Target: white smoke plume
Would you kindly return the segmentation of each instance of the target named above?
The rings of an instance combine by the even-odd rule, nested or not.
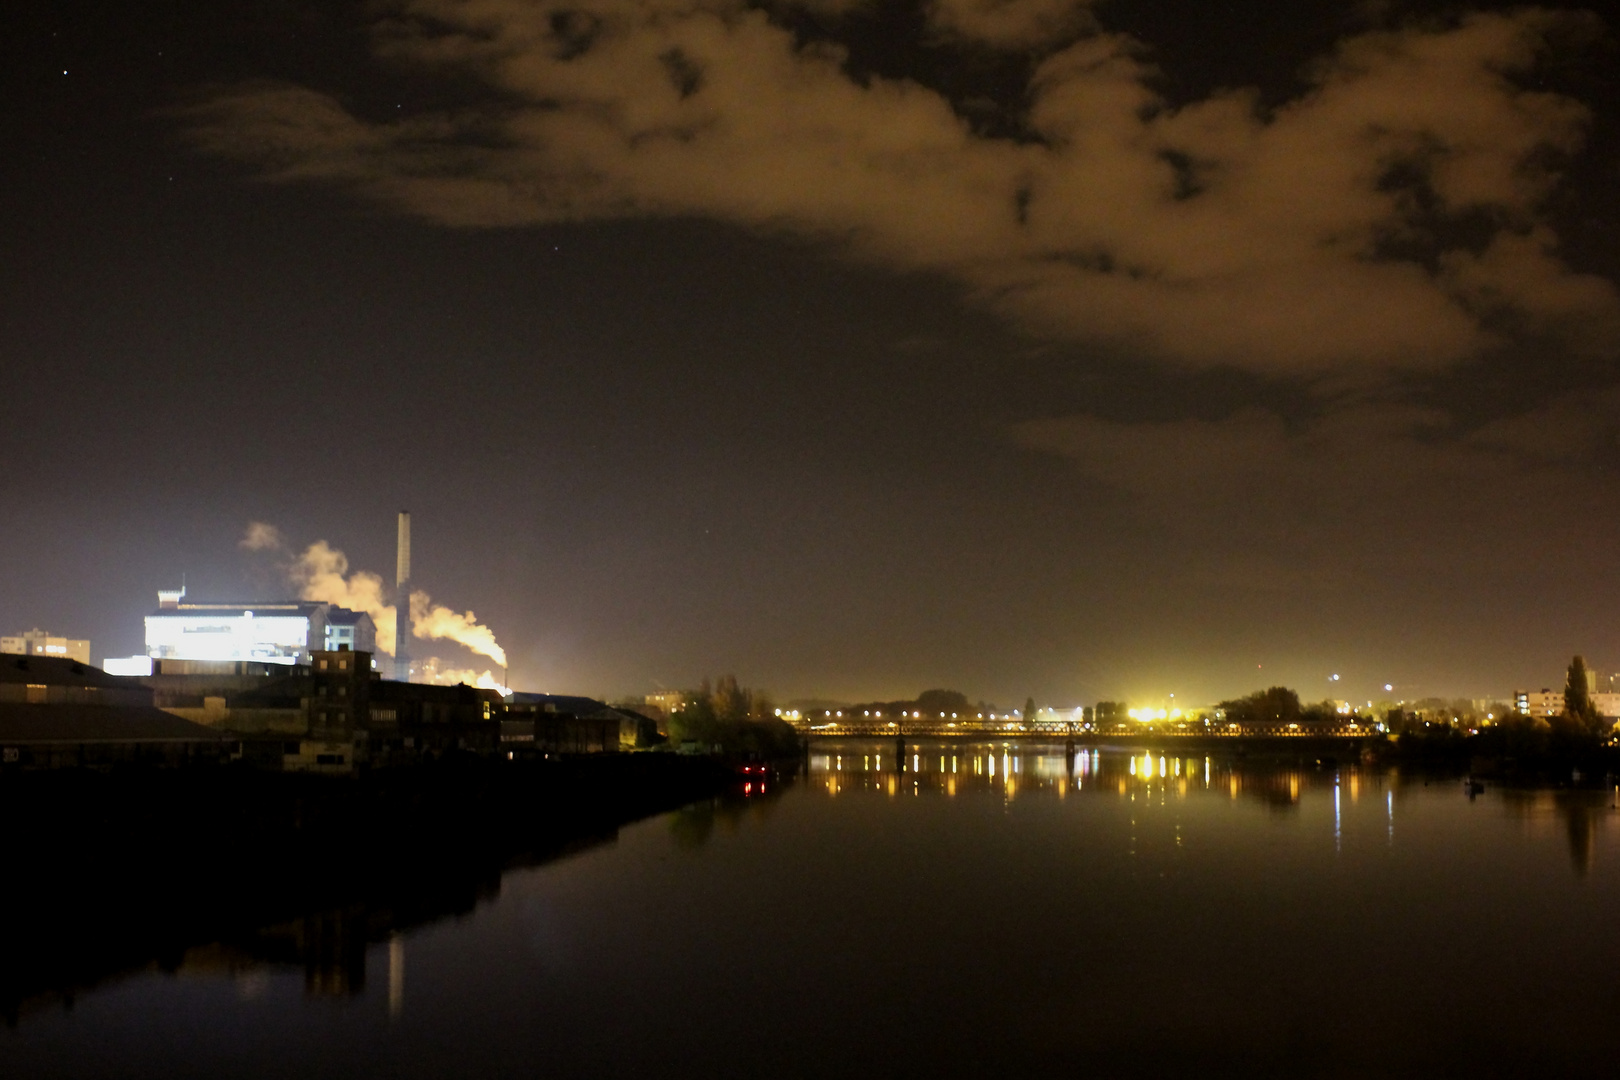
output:
[[[422,662],[419,672],[420,681],[436,685],[450,685],[465,684],[479,688],[496,690],[504,696],[511,693],[510,688],[504,685],[487,669],[481,673],[472,668],[456,668],[447,666],[439,657],[431,657]]]
[[[239,544],[242,549],[253,552],[266,551],[286,552],[288,548],[283,534],[273,525],[262,522],[251,522]]]
[[[345,553],[320,540],[308,547],[291,565],[289,574],[298,587],[300,599],[331,604],[370,615],[376,627],[376,644],[379,651],[391,656],[395,654],[397,630],[395,609],[385,593],[383,580],[378,574],[358,570],[351,573]]]
[[[288,559],[284,569],[303,600],[332,604],[371,615],[376,628],[377,650],[391,656],[396,653],[397,631],[396,609],[381,576],[366,570],[351,570],[346,554],[321,539],[295,555],[282,533],[275,526],[263,522],[251,522],[239,546],[251,552],[273,551]],[[412,633],[417,638],[451,640],[506,667],[506,655],[491,629],[479,623],[473,612],[458,613],[442,604],[435,604],[426,592],[414,591],[410,599]],[[505,690],[488,670],[481,676],[468,669],[463,673],[473,678],[451,680]]]
[[[411,595],[411,616],[414,637],[429,639],[446,639],[457,642],[472,651],[489,657],[504,668],[507,664],[505,650],[497,644],[492,630],[478,622],[473,612],[458,613],[441,604],[435,604],[427,593],[418,591]]]

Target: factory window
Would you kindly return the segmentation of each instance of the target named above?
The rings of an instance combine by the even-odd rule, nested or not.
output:
[[[320,670],[327,670],[327,660],[323,658],[317,662],[317,668]]]
[[[26,699],[27,703],[38,703],[42,704],[47,702],[48,692],[48,686],[39,684],[28,684],[26,688]]]

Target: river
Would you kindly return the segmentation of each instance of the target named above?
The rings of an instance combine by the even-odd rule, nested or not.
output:
[[[901,762],[892,742],[816,743],[805,775],[630,825],[613,840],[537,867],[511,870],[468,909],[371,940],[355,929],[326,949],[321,929],[376,913],[329,913],[264,933],[255,948],[207,946],[25,1014],[0,1035],[0,1074],[8,1077],[869,1076],[1433,1076],[1612,1075],[1620,1058],[1620,858],[1611,788],[1513,789],[1327,760],[1242,760],[1199,753],[1098,751],[1012,743],[910,744]]]

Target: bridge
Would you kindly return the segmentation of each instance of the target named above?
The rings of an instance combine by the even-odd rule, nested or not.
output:
[[[1179,738],[1194,739],[1294,738],[1317,739],[1363,739],[1380,734],[1382,728],[1348,717],[1329,721],[1261,722],[1194,721],[1120,724],[1065,722],[1038,722],[1031,724],[998,721],[913,719],[903,722],[860,719],[832,719],[819,723],[802,719],[793,726],[809,738],[1002,739],[1076,740],[1091,743],[1124,740]]]

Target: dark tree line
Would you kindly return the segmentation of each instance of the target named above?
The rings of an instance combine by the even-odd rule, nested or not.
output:
[[[1336,706],[1331,700],[1303,706],[1296,691],[1286,687],[1274,686],[1250,694],[1244,697],[1221,702],[1218,707],[1230,721],[1265,724],[1283,724],[1336,719],[1337,715]]]
[[[976,707],[962,692],[945,689],[928,689],[912,699],[858,703],[844,708],[845,714],[861,716],[865,713],[880,713],[884,717],[898,718],[920,712],[923,718],[938,719],[942,714],[949,719],[953,714],[959,717],[974,716],[988,707],[981,703]]]
[[[1526,716],[1510,708],[1493,709],[1497,719],[1469,734],[1461,725],[1399,709],[1391,710],[1386,719],[1389,732],[1397,737],[1396,751],[1400,756],[1473,758],[1514,763],[1518,766],[1539,768],[1574,763],[1613,766],[1613,722],[1599,714],[1590,694],[1588,671],[1584,658],[1577,654],[1568,667],[1562,713],[1547,717]]]
[[[796,752],[799,744],[797,735],[789,724],[776,715],[772,700],[766,692],[741,686],[736,676],[727,674],[714,680],[704,679],[699,688],[683,694],[680,707],[672,712],[668,721],[672,742],[694,742],[705,748],[718,747],[722,752],[763,757],[785,756]]]

